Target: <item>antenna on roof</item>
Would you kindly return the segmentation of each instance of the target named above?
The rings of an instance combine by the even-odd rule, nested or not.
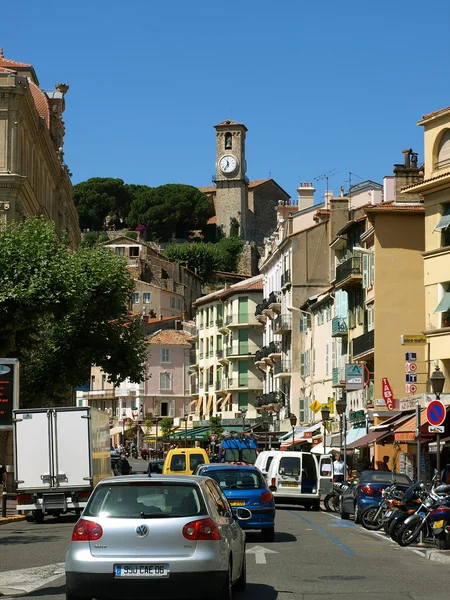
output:
[[[349,179],[344,181],[349,182],[349,208],[351,208],[351,196],[352,180],[352,176],[354,176],[362,180],[363,178],[356,174],[351,172],[349,172]]]
[[[334,169],[329,171],[314,178],[314,181],[319,181],[326,180],[326,199],[328,196],[328,192],[329,188],[328,184],[328,180],[339,172],[337,169]]]

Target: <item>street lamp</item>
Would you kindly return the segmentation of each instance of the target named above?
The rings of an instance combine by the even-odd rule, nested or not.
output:
[[[245,419],[247,412],[247,410],[246,409],[242,410],[241,408],[241,413],[243,421],[243,430],[242,432],[244,437],[245,431]]]
[[[267,434],[269,430],[269,421],[265,420],[261,422],[261,429],[263,433],[264,431],[265,436],[264,449],[267,450],[268,450],[267,443]]]
[[[324,405],[321,410],[322,422],[324,429],[324,445],[323,443],[324,449],[324,454],[326,454],[326,424],[329,418],[330,414],[330,410],[328,406]]]
[[[432,390],[435,396],[438,401],[443,390],[445,381],[445,375],[441,372],[436,360],[435,362],[435,370],[431,376],[430,379]],[[437,433],[436,437],[437,447],[436,451],[437,453],[436,459],[437,477],[440,478],[440,433]]]
[[[346,410],[346,400],[342,397],[340,397],[340,399],[336,401],[335,405],[336,411],[339,416],[340,420],[340,451],[342,451],[342,447],[343,427],[343,416]]]
[[[295,427],[297,423],[297,418],[295,414],[291,414],[290,417],[290,422],[292,429],[292,450],[294,450],[295,434]]]
[[[184,443],[185,441],[184,447],[187,448],[187,429],[188,415],[189,414],[185,413],[183,419],[185,426],[184,439]]]
[[[122,445],[125,446],[125,423],[126,413],[124,409],[122,412],[122,421],[123,425],[122,430]]]

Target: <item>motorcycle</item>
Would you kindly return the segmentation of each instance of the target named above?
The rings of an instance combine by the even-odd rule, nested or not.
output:
[[[384,513],[383,526],[385,533],[395,541],[396,541],[396,536],[405,519],[410,515],[415,513],[417,507],[421,502],[421,498],[424,498],[428,494],[423,483],[421,482],[416,482],[406,490],[402,500],[398,500],[388,501],[388,510]]]
[[[344,491],[348,488],[350,484],[344,481],[342,482],[337,482],[333,483],[333,488],[332,492],[326,495],[323,502],[324,502],[325,509],[329,512],[339,512],[340,497]]]
[[[426,539],[436,537],[437,544],[440,549],[450,547],[450,511],[446,511],[445,508],[450,508],[450,485],[440,485],[431,490],[427,496],[422,500],[420,505],[416,511],[405,519],[398,532],[396,541],[401,546],[408,546],[417,540],[422,532]],[[436,535],[432,534],[434,529],[436,529]],[[437,526],[433,527],[436,522]]]
[[[404,493],[397,489],[396,483],[395,483],[382,490],[382,499],[378,504],[365,509],[361,514],[360,519],[361,525],[368,530],[376,531],[381,529],[384,525],[385,515],[390,511],[390,507],[400,503]]]

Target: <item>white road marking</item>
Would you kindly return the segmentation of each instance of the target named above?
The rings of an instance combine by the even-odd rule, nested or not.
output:
[[[5,596],[25,593],[29,593],[52,581],[64,576],[64,563],[58,563],[56,564],[9,571],[0,572],[0,592]]]
[[[258,545],[246,550],[246,554],[254,554],[255,558],[256,564],[266,564],[266,559],[265,554],[279,553],[261,546]]]

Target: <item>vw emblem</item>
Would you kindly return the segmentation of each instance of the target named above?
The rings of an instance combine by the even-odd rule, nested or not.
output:
[[[146,525],[139,525],[136,529],[136,534],[140,537],[142,538],[147,536],[149,531],[148,526]]]

